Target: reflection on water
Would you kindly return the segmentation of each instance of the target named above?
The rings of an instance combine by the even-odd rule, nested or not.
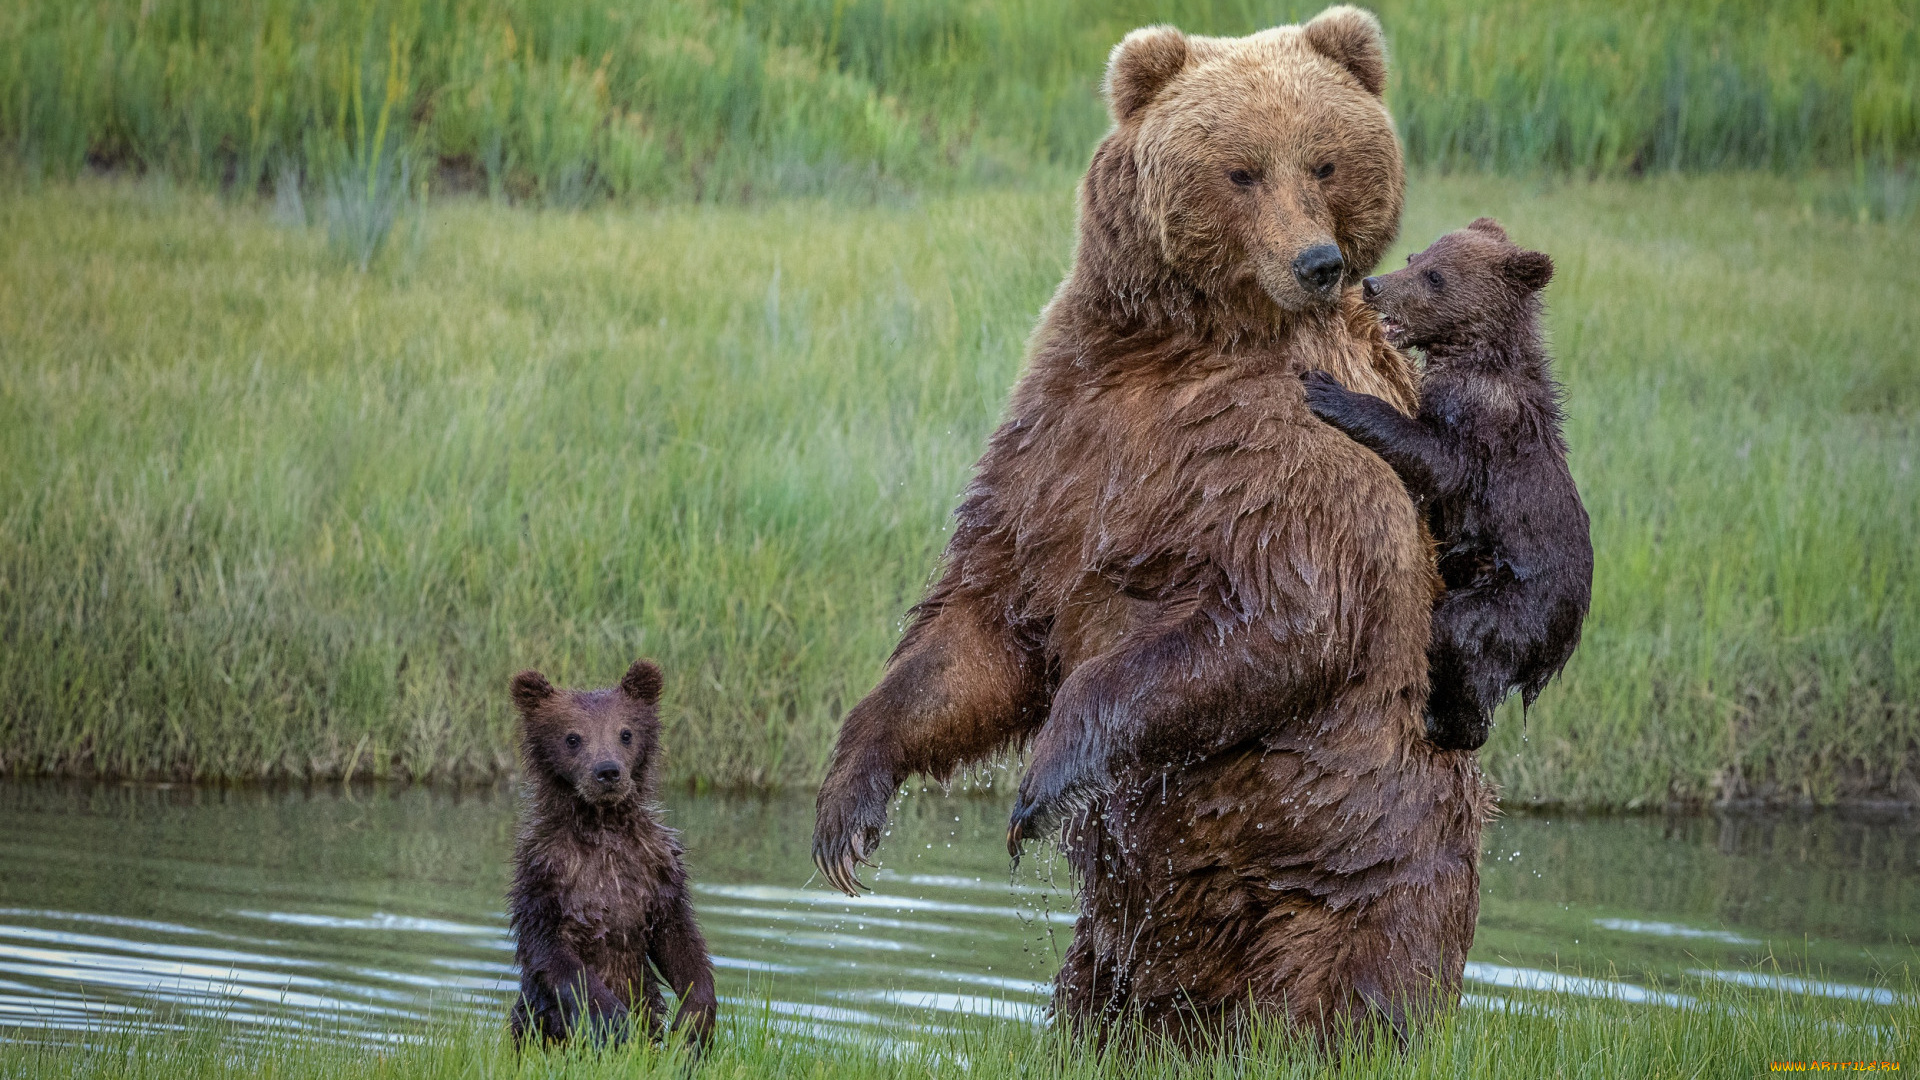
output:
[[[505,788],[459,793],[376,788],[270,792],[39,783],[0,783],[0,1026],[39,1029],[125,1023],[167,1025],[199,1012],[381,1037],[433,1010],[476,1009],[502,1014],[515,980],[503,909],[514,802]],[[1920,926],[1920,824],[1909,817],[1868,821],[1821,818],[1572,819],[1509,817],[1488,828],[1480,932],[1468,969],[1470,1005],[1500,1009],[1533,992],[1575,994],[1671,1008],[1691,1002],[1683,988],[1644,986],[1650,973],[1677,980],[1709,979],[1888,1004],[1893,992],[1869,985],[1911,957]],[[1015,879],[1004,855],[1002,801],[923,794],[902,803],[874,894],[850,901],[811,881],[808,800],[672,796],[670,821],[684,831],[700,919],[713,948],[724,1001],[819,1035],[880,1027],[927,1031],[966,1014],[1038,1022],[1073,920],[1064,872],[1032,858]],[[1751,966],[1772,952],[1819,968],[1822,980],[1763,974]]]

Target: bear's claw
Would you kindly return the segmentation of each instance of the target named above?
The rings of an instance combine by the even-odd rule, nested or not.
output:
[[[816,867],[827,882],[834,888],[848,895],[857,897],[861,890],[872,891],[856,877],[856,864],[876,869],[876,864],[867,858],[863,838],[857,833],[850,837],[837,857],[829,857],[825,851],[816,848],[814,860]]]
[[[1023,841],[1028,837],[1042,837],[1053,831],[1056,824],[1056,816],[1051,805],[1043,805],[1041,801],[1023,795],[1016,800],[1007,835],[1008,851],[1010,858],[1020,859]]]

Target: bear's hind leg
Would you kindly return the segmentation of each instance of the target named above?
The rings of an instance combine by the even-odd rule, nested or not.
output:
[[[1445,750],[1477,750],[1489,739],[1495,710],[1517,685],[1517,671],[1526,654],[1525,644],[1514,640],[1512,605],[1504,589],[1488,587],[1450,591],[1434,611],[1431,642],[1428,651],[1430,688],[1425,714],[1427,739]]]

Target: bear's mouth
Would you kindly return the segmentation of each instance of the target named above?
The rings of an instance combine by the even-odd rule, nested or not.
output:
[[[628,778],[624,778],[611,782],[592,780],[585,781],[578,786],[579,794],[584,801],[603,806],[615,804],[625,800],[633,791],[633,782]]]
[[[1384,336],[1389,344],[1397,348],[1405,344],[1407,333],[1406,329],[1400,321],[1389,316],[1381,315],[1378,322]]]

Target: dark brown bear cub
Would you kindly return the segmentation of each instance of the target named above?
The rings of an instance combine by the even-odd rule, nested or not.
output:
[[[1379,398],[1348,390],[1324,371],[1304,375],[1309,405],[1317,415],[1384,458],[1423,509],[1440,551],[1439,569],[1447,590],[1435,608],[1429,653],[1430,691],[1426,713],[1428,738],[1445,749],[1478,749],[1489,737],[1495,707],[1517,688],[1528,706],[1573,655],[1589,605],[1593,559],[1586,514],[1567,466],[1559,394],[1539,328],[1540,294],[1554,272],[1548,255],[1518,248],[1494,220],[1483,217],[1412,257],[1401,271],[1365,279],[1362,291],[1392,345],[1422,349],[1427,359],[1417,417],[1410,419]]]
[[[685,1025],[702,1045],[709,1039],[717,1008],[709,954],[694,917],[677,833],[657,822],[652,807],[659,727],[655,708],[662,683],[660,669],[648,660],[635,661],[617,688],[588,691],[557,690],[537,671],[524,671],[512,679],[512,693],[522,721],[525,782],[509,906],[522,990],[510,1018],[516,1042],[535,1032],[545,1041],[563,1040],[585,1023],[595,1039],[620,1037],[632,1022],[657,1035],[666,1014],[659,981],[663,977],[680,1000],[674,1027]]]

